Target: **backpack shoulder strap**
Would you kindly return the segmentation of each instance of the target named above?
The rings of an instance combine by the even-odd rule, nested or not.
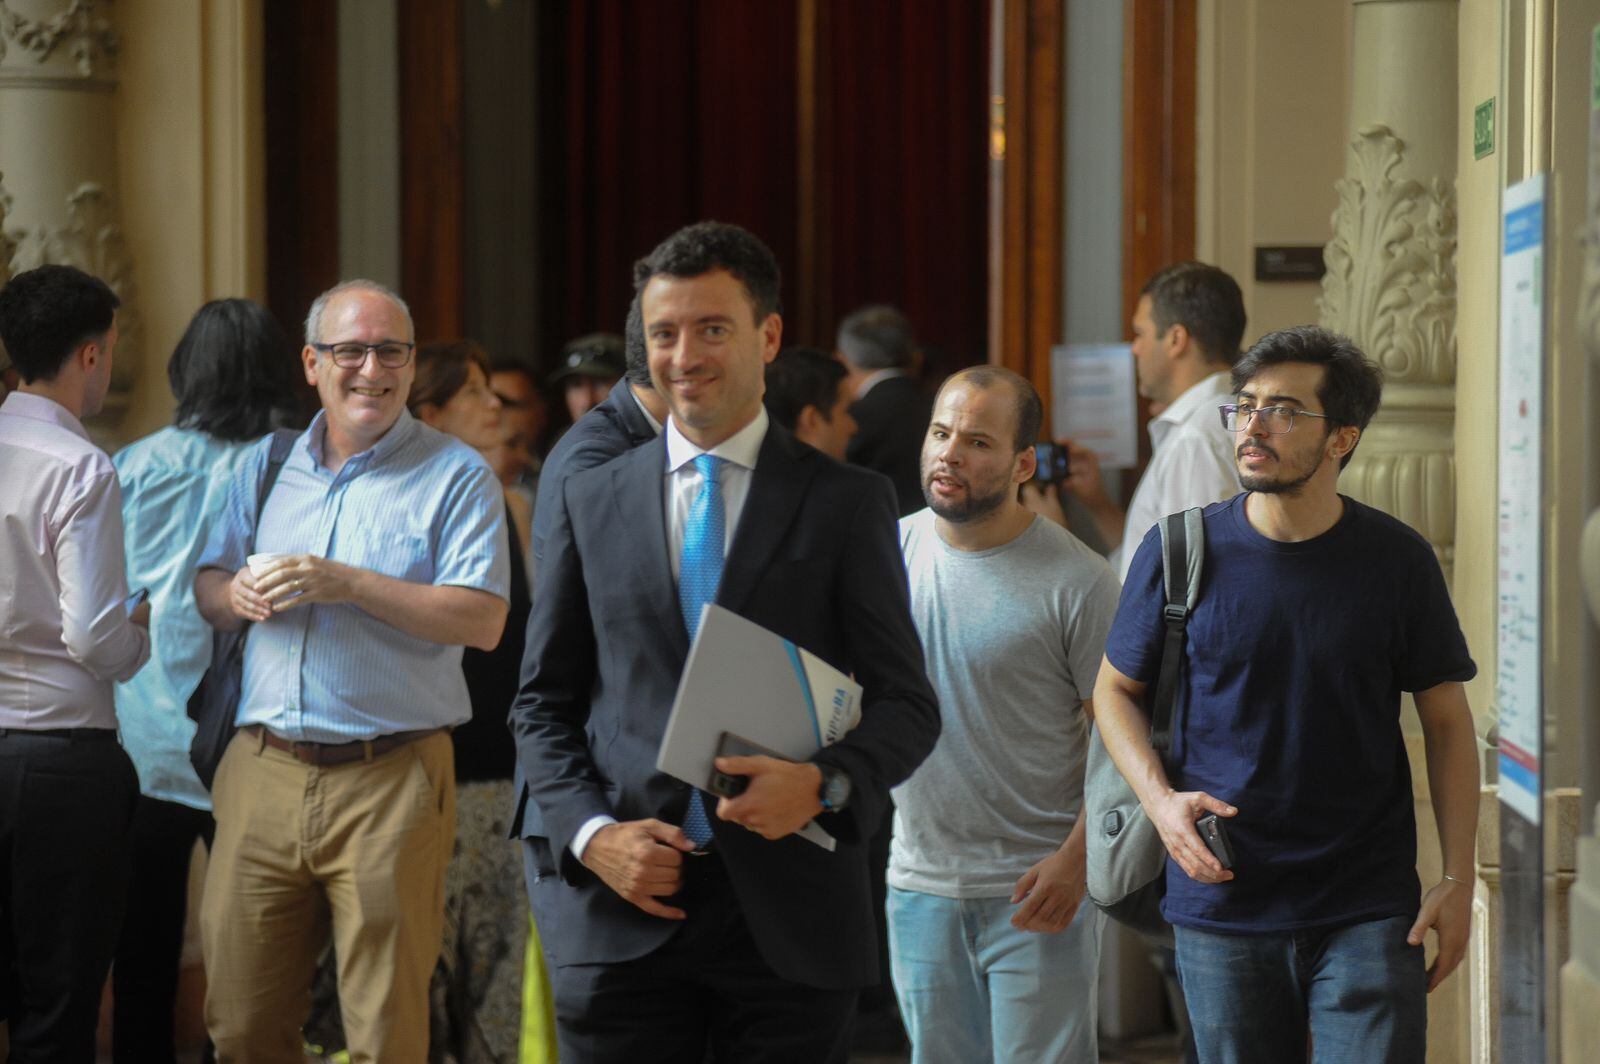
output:
[[[1197,507],[1162,518],[1161,524],[1164,600],[1163,616],[1166,627],[1166,637],[1151,712],[1152,722],[1151,743],[1156,752],[1164,758],[1171,745],[1173,712],[1186,652],[1186,625],[1198,598],[1204,555],[1203,510]]]
[[[257,493],[255,515],[255,525],[259,525],[262,510],[288,457],[299,434],[296,430],[279,428],[273,431],[269,448],[267,464],[262,474]],[[252,527],[251,539],[253,548],[255,528]]]

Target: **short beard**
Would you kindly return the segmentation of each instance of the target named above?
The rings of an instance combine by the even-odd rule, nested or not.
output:
[[[997,511],[1006,501],[1009,485],[998,492],[984,496],[974,494],[969,484],[966,500],[960,504],[952,505],[934,497],[928,485],[924,484],[924,497],[930,509],[940,518],[953,524],[964,524],[983,519]]]
[[[1289,480],[1280,480],[1258,475],[1240,473],[1239,477],[1241,486],[1245,491],[1273,495],[1297,496],[1301,490],[1315,475],[1317,470],[1313,469]]]

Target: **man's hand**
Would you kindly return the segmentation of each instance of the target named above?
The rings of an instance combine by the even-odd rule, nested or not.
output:
[[[228,586],[228,606],[237,617],[250,622],[260,622],[268,620],[272,615],[272,605],[260,592],[251,570],[246,566],[236,571]]]
[[[129,613],[129,621],[134,625],[148,629],[151,617],[151,604],[147,598]]]
[[[823,776],[817,765],[807,762],[793,762],[764,756],[716,757],[714,766],[724,774],[750,777],[745,791],[736,798],[721,798],[715,813],[722,820],[738,824],[772,841],[795,833],[824,810],[819,796]]]
[[[1468,884],[1443,879],[1424,896],[1418,916],[1407,936],[1408,943],[1413,946],[1423,945],[1426,930],[1432,928],[1437,932],[1438,950],[1433,965],[1429,967],[1427,989],[1430,993],[1448,977],[1464,958],[1470,930],[1472,890]]]
[[[648,914],[666,919],[683,920],[687,915],[683,910],[661,904],[655,899],[676,893],[681,888],[683,853],[694,849],[694,845],[679,827],[654,819],[608,824],[595,832],[584,849],[581,861],[621,897]]]
[[[1055,484],[1041,484],[1035,480],[1028,480],[1021,487],[1021,500],[1024,507],[1033,513],[1051,520],[1064,528],[1068,527],[1067,518],[1063,509],[1059,494],[1059,486]]]
[[[1092,508],[1101,505],[1114,505],[1103,482],[1099,455],[1091,449],[1067,440],[1061,440],[1059,444],[1068,450],[1069,464],[1069,475],[1060,483]]]
[[[301,606],[349,602],[352,597],[351,579],[352,569],[344,564],[310,554],[300,554],[280,559],[256,581],[256,591],[269,603],[273,612],[281,612]]]
[[[1083,848],[1079,846],[1062,848],[1037,863],[1018,880],[1010,900],[1012,904],[1022,903],[1009,922],[1017,929],[1026,932],[1058,933],[1070,924],[1086,894],[1086,863]]]
[[[1195,827],[1195,821],[1209,812],[1230,818],[1238,813],[1235,808],[1203,792],[1184,792],[1168,791],[1164,796],[1145,806],[1147,814],[1158,830],[1169,854],[1191,878],[1203,883],[1221,883],[1233,879],[1235,874],[1225,869],[1205,844]]]

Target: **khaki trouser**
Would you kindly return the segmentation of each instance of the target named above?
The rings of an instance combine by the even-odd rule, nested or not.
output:
[[[205,1017],[220,1062],[303,1062],[300,1027],[307,1016],[314,966],[331,928],[337,956],[340,1003],[352,1061],[391,1064],[426,1061],[428,1034],[428,986],[441,946],[444,882],[455,826],[453,750],[447,732],[405,745],[373,760],[328,767],[312,767],[244,732],[231,742],[216,776],[213,796],[217,828],[200,913],[207,982]]]

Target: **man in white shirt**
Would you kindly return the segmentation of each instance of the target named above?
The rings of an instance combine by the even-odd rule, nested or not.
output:
[[[1165,515],[1229,498],[1240,491],[1233,454],[1234,437],[1222,427],[1217,407],[1231,398],[1228,370],[1237,358],[1247,321],[1240,290],[1233,278],[1216,266],[1184,261],[1158,272],[1143,288],[1132,321],[1132,348],[1140,394],[1163,408],[1148,424],[1153,454],[1125,512],[1105,491],[1097,455],[1090,449],[1069,442],[1071,471],[1064,484],[1086,504],[1107,543],[1120,544],[1109,560],[1124,579],[1133,554],[1147,531]]]
[[[71,267],[52,265],[19,274],[0,293],[0,336],[20,376],[19,388],[0,404],[0,687],[0,865],[8,870],[0,879],[0,1001],[6,1006],[12,1059],[92,1062],[99,999],[122,921],[128,861],[128,831],[138,791],[134,767],[117,741],[112,682],[130,679],[149,657],[148,604],[128,610],[120,490],[111,460],[89,440],[80,419],[100,411],[110,380],[119,300],[103,282]]]

